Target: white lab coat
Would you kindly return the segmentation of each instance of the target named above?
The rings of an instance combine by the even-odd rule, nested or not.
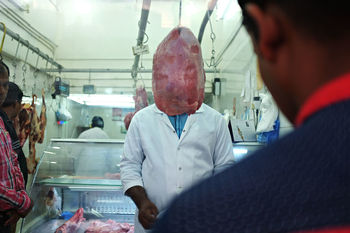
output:
[[[94,127],[89,129],[81,133],[78,138],[81,139],[109,139],[109,136],[100,128],[98,127]]]
[[[89,144],[84,147],[78,148],[74,151],[74,156],[77,158],[74,164],[75,170],[75,175],[80,176],[104,176],[106,172],[110,172],[108,165],[110,165],[110,156],[109,151],[110,152],[107,148],[101,147],[97,147],[93,145]],[[81,133],[78,138],[81,139],[109,139],[108,135],[99,127],[93,127]]]
[[[197,182],[227,167],[233,163],[233,150],[228,128],[224,119],[218,112],[203,103],[201,108],[188,117],[182,133],[179,139],[167,115],[161,111],[154,104],[141,110],[133,117],[125,140],[124,153],[121,162],[121,176],[124,192],[134,186],[140,186],[144,187],[150,200],[157,206],[159,212],[163,212],[171,200],[177,195]],[[145,232],[138,220],[136,212],[135,221],[135,233]]]

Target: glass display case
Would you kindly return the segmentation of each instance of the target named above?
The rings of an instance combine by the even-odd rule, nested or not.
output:
[[[111,140],[91,140],[69,139],[52,139],[49,145],[45,150],[38,164],[29,193],[35,204],[33,209],[30,213],[23,221],[21,227],[21,232],[26,233],[44,232],[47,233],[53,232],[75,213],[79,208],[83,208],[84,216],[85,220],[79,226],[78,232],[84,232],[96,220],[104,222],[113,220],[115,222],[132,226],[134,219],[134,214],[136,207],[131,199],[123,195],[120,177],[120,161],[123,150],[123,141]]]

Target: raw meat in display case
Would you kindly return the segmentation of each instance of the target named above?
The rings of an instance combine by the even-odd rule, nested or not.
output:
[[[120,179],[120,169],[119,165],[121,156],[123,152],[123,141],[116,140],[60,139],[51,139],[50,143],[43,153],[37,167],[30,190],[30,196],[36,204],[32,211],[23,219],[21,227],[20,233],[62,233],[109,232],[132,233],[136,206],[130,198],[124,195]],[[93,167],[87,167],[85,162],[89,159],[91,160]],[[89,155],[85,154],[88,150]],[[107,162],[109,166],[105,166]]]

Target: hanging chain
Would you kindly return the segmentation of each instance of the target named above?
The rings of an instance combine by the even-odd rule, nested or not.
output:
[[[48,86],[47,85],[48,81],[47,83],[48,75],[45,79],[44,77],[44,82],[43,86],[44,90],[47,90],[47,92],[50,92],[50,90]],[[45,70],[47,70],[48,63],[48,59],[45,66]]]
[[[22,82],[23,84],[23,92],[27,91],[26,90],[26,87],[25,78],[27,70],[26,64],[28,56],[29,50],[29,45],[27,51],[25,58],[25,60],[22,66],[23,76]],[[29,43],[28,40],[27,42]]]
[[[16,51],[14,57],[12,61],[12,64],[14,68],[14,71],[12,77],[14,84],[16,80],[17,61],[17,56],[19,48],[20,43],[19,40],[17,46]],[[17,36],[19,37],[18,33]]]
[[[138,74],[140,77],[140,79],[137,79],[136,77],[134,84],[135,89],[136,87],[137,81],[140,80],[141,80],[143,87],[145,87],[145,84],[143,79],[142,72],[140,71],[145,70],[145,68],[143,64],[143,54],[141,54],[140,57],[140,66],[138,70],[139,70]]]
[[[212,42],[212,48],[210,61],[209,65],[208,63],[206,63],[209,68],[212,67],[214,68],[214,76],[217,72],[217,68],[218,62],[216,62],[215,56],[216,50],[215,52],[215,47],[214,45],[216,37],[215,32],[214,34],[212,24],[209,13],[208,11],[208,18],[210,26],[211,33],[210,34],[210,38]]]
[[[179,27],[181,24],[182,10],[182,0],[180,0],[179,5]]]
[[[36,93],[35,92],[37,88],[37,79],[39,71],[38,67],[37,69],[38,65],[39,59],[40,56],[38,55],[35,67],[33,74],[34,79],[34,83],[32,91],[32,93]]]

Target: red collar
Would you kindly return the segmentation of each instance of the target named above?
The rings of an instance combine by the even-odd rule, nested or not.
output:
[[[303,105],[297,116],[295,123],[296,126],[300,126],[306,119],[316,112],[330,105],[350,98],[350,73],[347,74],[335,79],[332,81],[324,85],[311,95]]]

